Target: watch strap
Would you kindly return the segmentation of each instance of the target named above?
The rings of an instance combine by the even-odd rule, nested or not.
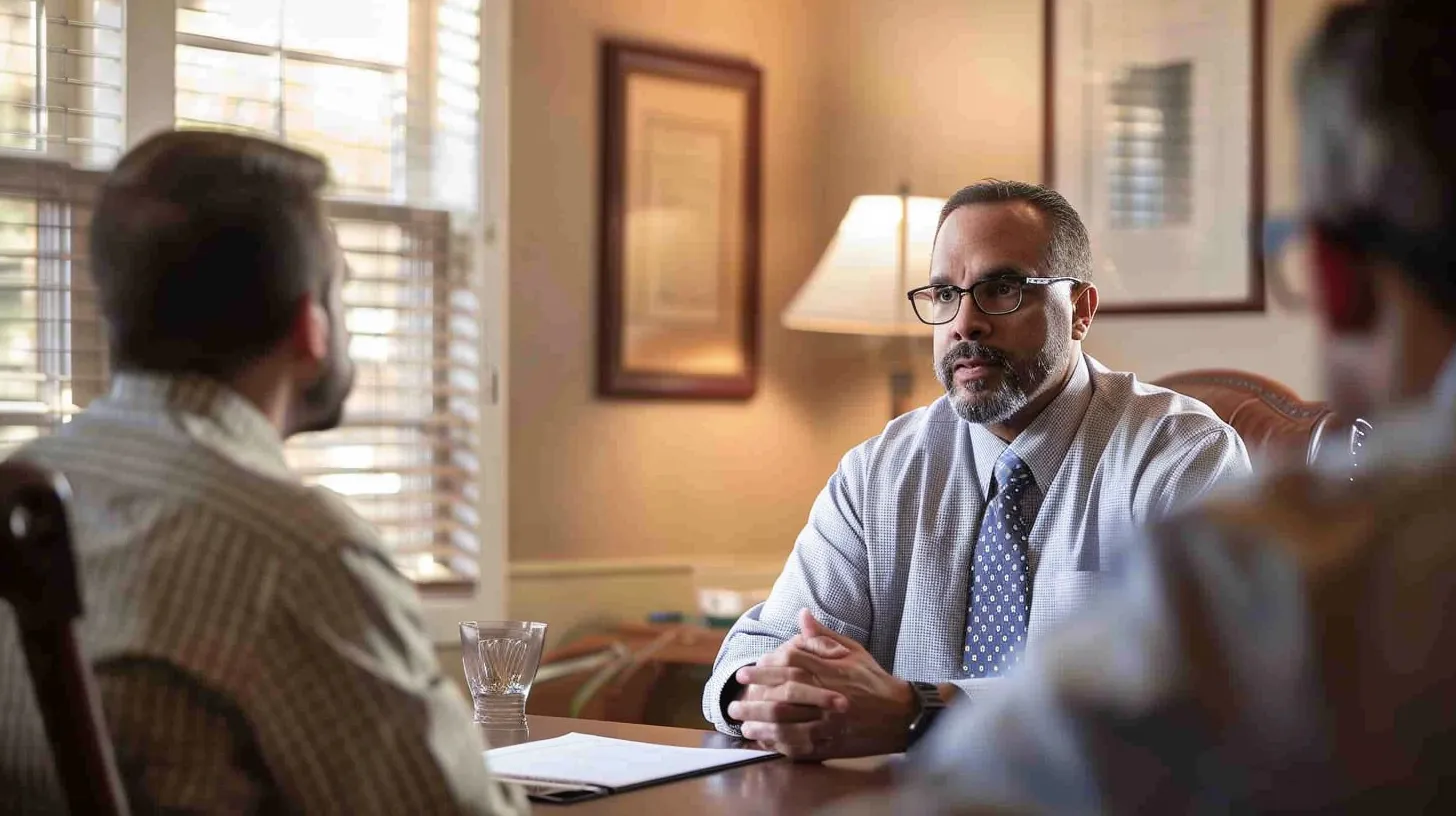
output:
[[[947,705],[940,692],[938,685],[932,683],[917,681],[908,682],[917,698],[917,712],[909,728],[908,737],[908,746],[913,747],[931,728]]]

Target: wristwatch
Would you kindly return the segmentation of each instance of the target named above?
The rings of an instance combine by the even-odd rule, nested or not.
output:
[[[912,747],[928,732],[947,705],[935,683],[911,681],[909,683],[916,696],[917,704],[915,717],[908,728],[908,747]]]

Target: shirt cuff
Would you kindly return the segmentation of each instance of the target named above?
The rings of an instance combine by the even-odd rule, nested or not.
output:
[[[962,698],[955,701],[956,705],[965,705],[973,702],[990,687],[1001,680],[1001,678],[991,677],[983,677],[948,681],[958,689]]]
[[[744,687],[736,678],[736,669],[727,679],[719,696],[719,709],[723,716],[725,723],[735,727],[740,726],[743,722],[730,716],[727,711],[729,704],[737,699]]]
[[[736,679],[736,674],[739,669],[756,664],[757,657],[743,660],[736,664],[730,664],[710,679],[705,696],[705,715],[719,730],[732,736],[741,736],[740,722],[727,716],[727,705],[738,697],[743,687]]]

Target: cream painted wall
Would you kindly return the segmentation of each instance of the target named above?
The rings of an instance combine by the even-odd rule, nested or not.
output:
[[[1041,5],[1040,0],[519,0],[514,7],[511,108],[510,463],[511,559],[667,558],[687,562],[735,555],[770,563],[783,559],[815,495],[845,450],[883,427],[887,402],[880,346],[864,339],[786,331],[776,317],[808,272],[854,194],[891,191],[904,179],[918,192],[944,195],[983,176],[1038,179],[1041,153]],[[606,36],[625,36],[750,58],[764,69],[762,370],[758,396],[745,404],[603,401],[594,395],[597,188],[598,40]],[[1321,393],[1312,366],[1318,339],[1307,318],[1273,308],[1266,314],[1163,318],[1107,316],[1097,322],[1086,347],[1109,364],[1153,378],[1185,367],[1230,366],[1264,373],[1314,397]],[[1269,0],[1268,154],[1269,208],[1286,210],[1294,201],[1293,126],[1288,93],[1290,62],[1326,0]],[[924,342],[916,350],[917,396],[927,402],[937,395]]]
[[[829,78],[824,91],[826,109],[818,135],[825,166],[819,236],[827,243],[853,196],[865,193],[893,193],[903,181],[915,193],[943,196],[981,178],[1037,179],[1040,167],[1041,3],[1037,0],[839,0],[824,24],[824,54]],[[927,339],[914,342],[915,403],[926,404],[943,394],[933,375],[931,345]],[[833,360],[853,360],[865,343],[852,337],[823,337],[816,340],[818,352]],[[928,276],[928,268],[910,271],[912,280]],[[830,410],[829,421],[847,421]],[[883,395],[886,385],[875,382]]]
[[[511,559],[762,556],[781,562],[840,454],[877,429],[883,396],[864,363],[851,359],[826,366],[820,343],[780,328],[776,316],[811,268],[828,236],[820,227],[821,134],[824,44],[820,29],[836,5],[828,0],[781,2],[774,0],[551,0],[515,3],[512,48],[510,494]],[[749,58],[764,70],[761,378],[757,397],[747,402],[699,403],[601,400],[594,393],[597,226],[599,39],[609,36],[628,37]]]

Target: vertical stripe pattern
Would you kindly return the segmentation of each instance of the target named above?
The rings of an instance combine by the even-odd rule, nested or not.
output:
[[[249,403],[213,382],[123,374],[110,392],[58,434],[38,441],[14,454],[64,473],[72,485],[72,517],[87,612],[81,631],[82,646],[92,661],[128,793],[140,811],[349,813],[515,813],[525,809],[522,798],[490,780],[482,761],[483,744],[463,697],[443,675],[424,632],[415,589],[393,567],[376,534],[333,493],[303,486],[285,467],[279,435]],[[9,609],[0,607],[0,813],[65,811]]]

